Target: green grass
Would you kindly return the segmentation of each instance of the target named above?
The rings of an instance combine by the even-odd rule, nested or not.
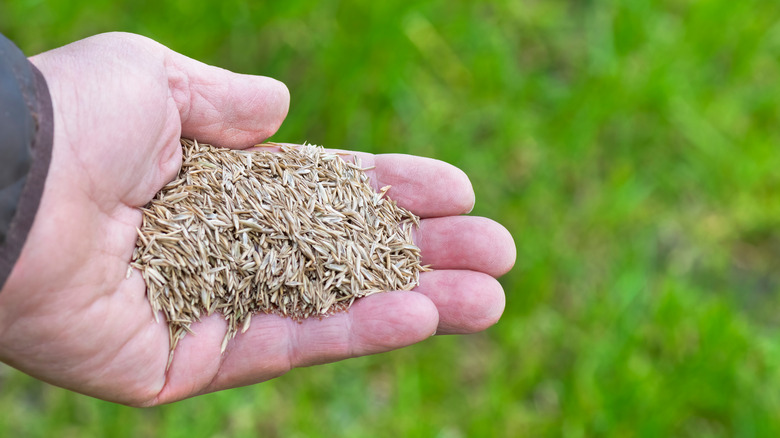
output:
[[[440,337],[401,351],[295,371],[274,381],[146,410],[117,406],[51,387],[7,368],[0,370],[0,436],[392,436],[777,436],[780,428],[780,233],[780,3],[755,0],[577,1],[412,2],[288,1],[255,6],[228,0],[201,10],[189,2],[98,1],[82,7],[66,2],[25,1],[0,3],[0,30],[31,54],[102,31],[123,30],[144,34],[194,58],[242,72],[270,75],[287,83],[293,96],[290,115],[275,139],[378,152],[403,152],[435,157],[462,167],[473,180],[478,200],[474,214],[492,217],[507,226],[517,239],[518,264],[502,281],[508,295],[506,312],[500,323],[483,334],[464,337]]]

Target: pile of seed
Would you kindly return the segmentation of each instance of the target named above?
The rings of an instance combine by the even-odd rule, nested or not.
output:
[[[215,312],[221,313],[228,322],[228,332],[222,344],[223,349],[239,329],[246,331],[255,312],[276,313],[299,320],[313,316],[321,317],[349,307],[357,298],[388,290],[408,290],[417,285],[420,272],[427,269],[420,265],[420,250],[411,240],[412,226],[418,223],[418,218],[385,197],[388,187],[375,192],[359,162],[351,163],[317,146],[281,147],[278,152],[228,150],[183,139],[184,154],[183,165],[176,179],[165,186],[143,210],[143,219],[131,265],[142,272],[155,318],[161,310],[168,323],[172,351],[194,322]]]

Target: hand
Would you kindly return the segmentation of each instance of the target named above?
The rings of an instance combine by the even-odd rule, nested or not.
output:
[[[140,208],[167,182],[174,178],[181,164],[180,136],[234,148],[247,148],[274,134],[286,115],[290,98],[286,86],[270,78],[236,74],[191,60],[148,39],[130,34],[103,34],[30,58],[47,79],[53,102],[55,129],[52,161],[40,207],[22,254],[0,296],[0,360],[44,381],[99,398],[132,405],[145,406],[169,402],[212,391],[264,381],[281,375],[290,369],[386,351],[419,342],[434,334],[469,333],[485,329],[496,322],[504,309],[504,293],[495,278],[511,269],[515,256],[514,241],[503,227],[485,218],[456,216],[470,211],[475,198],[468,179],[459,169],[435,160],[409,156],[360,154],[365,166],[376,165],[370,176],[375,186],[393,185],[388,195],[424,218],[415,238],[425,262],[437,270],[421,275],[421,285],[413,292],[389,292],[358,300],[348,312],[298,323],[275,315],[255,315],[249,330],[233,339],[222,356],[219,349],[227,324],[217,313],[191,326],[195,333],[180,341],[170,368],[166,373],[169,343],[166,322],[156,323],[145,295],[145,285],[139,271],[125,278],[141,219]]]

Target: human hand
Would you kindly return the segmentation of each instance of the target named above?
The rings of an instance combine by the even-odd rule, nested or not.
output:
[[[475,199],[469,180],[460,170],[439,161],[411,156],[358,154],[365,166],[377,166],[369,172],[374,186],[393,185],[387,196],[424,218],[415,237],[424,261],[436,270],[421,275],[421,284],[412,292],[392,292],[370,296],[355,302],[348,312],[298,323],[276,315],[255,315],[249,330],[233,339],[222,356],[219,349],[227,327],[222,315],[214,314],[191,326],[195,333],[180,341],[168,371],[168,330],[164,320],[156,323],[145,295],[145,283],[138,271],[125,278],[141,219],[140,210],[164,184],[173,179],[181,166],[180,136],[234,148],[247,148],[274,134],[286,115],[290,98],[285,86],[274,79],[236,74],[191,60],[141,36],[126,34],[103,34],[30,58],[46,77],[52,98],[55,130],[51,164],[39,210],[18,262],[0,294],[0,360],[42,380],[98,398],[139,406],[161,404],[208,392],[264,381],[281,375],[293,368],[382,352],[419,342],[434,334],[472,333],[495,324],[504,309],[504,293],[495,278],[509,271],[515,260],[514,240],[503,227],[485,218],[458,216],[469,211]]]

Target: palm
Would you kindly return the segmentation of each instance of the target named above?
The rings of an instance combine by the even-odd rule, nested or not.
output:
[[[487,219],[451,216],[466,212],[474,199],[468,180],[455,168],[433,160],[404,156],[362,156],[364,162],[376,161],[372,179],[376,185],[392,184],[391,197],[425,218],[416,237],[425,261],[438,270],[424,275],[415,293],[382,293],[357,302],[349,312],[300,324],[274,315],[257,316],[248,332],[232,340],[224,356],[219,349],[227,324],[216,314],[193,326],[196,336],[187,336],[179,345],[169,372],[165,371],[168,354],[168,332],[164,322],[156,323],[145,297],[145,285],[138,271],[125,278],[141,218],[139,210],[178,170],[182,159],[178,139],[183,135],[234,147],[249,147],[272,134],[287,113],[287,91],[273,80],[235,75],[188,60],[146,39],[124,35],[103,35],[43,55],[34,60],[49,81],[55,112],[55,144],[51,168],[39,213],[17,267],[0,298],[0,358],[33,375],[56,384],[102,398],[141,405],[171,401],[200,393],[271,379],[294,367],[326,362],[393,349],[422,340],[434,333],[462,333],[480,330],[493,323],[503,310],[503,292],[493,277],[504,273],[514,262],[513,242],[504,229]]]

